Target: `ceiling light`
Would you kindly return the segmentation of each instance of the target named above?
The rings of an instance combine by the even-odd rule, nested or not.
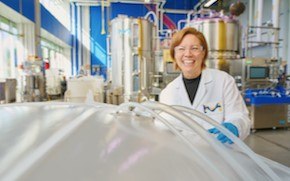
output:
[[[210,0],[206,2],[204,6],[205,7],[209,7],[218,0]]]

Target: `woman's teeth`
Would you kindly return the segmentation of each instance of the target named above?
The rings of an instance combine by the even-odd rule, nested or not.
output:
[[[192,60],[187,60],[183,61],[185,65],[191,65],[196,61]]]

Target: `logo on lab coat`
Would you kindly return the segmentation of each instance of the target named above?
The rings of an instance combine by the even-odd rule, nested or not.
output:
[[[214,103],[210,103],[206,105],[204,103],[203,108],[204,113],[213,112],[222,112],[222,107],[221,103],[217,103],[213,104]]]

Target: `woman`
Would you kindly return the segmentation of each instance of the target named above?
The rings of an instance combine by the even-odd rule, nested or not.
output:
[[[193,28],[186,28],[174,34],[171,46],[170,53],[176,64],[176,68],[181,70],[181,75],[167,85],[160,95],[160,102],[170,105],[179,105],[191,108],[199,111],[205,114],[224,126],[239,138],[244,139],[249,135],[250,129],[250,121],[248,117],[248,111],[242,98],[235,84],[234,78],[225,72],[219,70],[206,68],[205,62],[208,54],[208,47],[204,35],[200,32]],[[223,143],[227,142],[231,144],[231,140],[210,125],[206,123],[199,121],[201,125],[214,134],[218,134],[217,138]]]

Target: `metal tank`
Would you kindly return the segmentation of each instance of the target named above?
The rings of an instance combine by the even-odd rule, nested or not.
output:
[[[197,18],[192,20],[188,25],[195,28],[203,33],[207,41],[209,50],[208,59],[208,67],[223,70],[230,73],[230,61],[236,59],[239,53],[240,49],[240,28],[238,20],[229,17],[221,14],[216,15],[203,18]]]
[[[131,18],[123,15],[119,16],[111,21],[111,42],[112,76],[111,95],[114,97],[118,96],[117,104],[123,102],[136,101],[140,102],[148,97],[151,90],[152,79],[154,68],[153,62],[153,58],[154,34],[154,24],[145,19],[137,18]]]

